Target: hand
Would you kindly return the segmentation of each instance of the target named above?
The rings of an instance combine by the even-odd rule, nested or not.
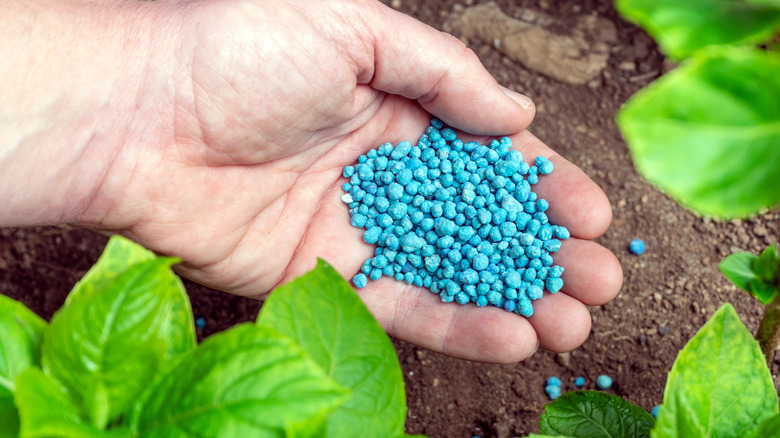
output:
[[[121,53],[124,67],[82,85],[87,90],[111,79],[110,100],[118,105],[93,114],[73,161],[73,169],[61,171],[73,180],[69,206],[50,222],[75,222],[97,230],[122,233],[157,252],[182,257],[180,273],[196,281],[228,292],[257,297],[313,267],[318,256],[327,260],[350,279],[373,250],[361,240],[362,231],[351,227],[346,206],[340,201],[341,169],[378,144],[418,139],[433,114],[473,136],[509,134],[526,157],[549,156],[556,171],[535,187],[540,196],[549,200],[551,221],[568,227],[573,236],[554,258],[564,269],[564,292],[535,301],[535,315],[527,319],[499,309],[444,304],[429,291],[384,278],[358,292],[390,335],[455,357],[494,362],[513,362],[530,356],[537,347],[566,352],[584,342],[591,324],[586,305],[599,305],[613,298],[623,280],[618,262],[608,250],[588,240],[603,234],[611,220],[611,208],[603,193],[587,176],[524,130],[534,116],[530,99],[502,89],[461,42],[377,3],[368,1],[203,0],[199,2],[141,3],[121,10],[129,17],[118,47],[102,47],[100,52],[84,50],[87,72]],[[92,32],[116,33],[116,27],[96,25]],[[93,138],[108,127],[116,129],[109,136]],[[73,3],[86,10],[104,6]],[[18,151],[5,161],[21,160]]]

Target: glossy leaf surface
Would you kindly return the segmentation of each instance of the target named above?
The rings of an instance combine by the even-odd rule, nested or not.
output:
[[[768,41],[776,30],[780,28],[780,3],[769,1],[718,0],[616,0],[616,6],[621,15],[643,27],[659,44],[667,55],[676,59],[682,59],[709,45],[754,44]]]
[[[571,436],[581,438],[589,438],[648,437],[650,431],[654,424],[653,417],[640,407],[626,401],[619,397],[601,391],[572,391],[564,394],[546,406],[540,421],[540,432],[552,436]]]
[[[664,394],[663,405],[652,433],[653,438],[671,438],[728,437],[747,436],[769,419],[778,414],[778,396],[764,358],[758,344],[742,323],[731,305],[723,305],[688,343],[679,354],[668,377]]]
[[[637,93],[618,114],[618,124],[630,148],[635,164],[642,175],[675,198],[680,203],[702,214],[720,217],[743,217],[780,203],[780,108],[777,98],[780,94],[780,55],[751,49],[720,49],[700,54]]]
[[[271,328],[294,339],[314,360],[324,372],[340,384],[352,390],[352,397],[328,417],[326,437],[355,436],[390,437],[402,434],[406,414],[405,393],[401,369],[391,341],[349,284],[330,266],[321,259],[314,270],[275,290],[263,306],[258,322],[259,326]]]

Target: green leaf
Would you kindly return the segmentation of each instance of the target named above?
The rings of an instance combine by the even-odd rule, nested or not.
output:
[[[776,103],[780,92],[780,55],[751,49],[732,49],[720,48],[701,53],[635,95],[618,114],[617,122],[631,150],[636,166],[642,175],[684,205],[703,214],[724,217],[743,217],[780,202],[780,129],[780,106]]]
[[[21,419],[21,432],[20,437],[25,438],[43,437],[50,438],[88,438],[129,436],[128,431],[124,429],[116,430],[109,434],[95,428],[80,417],[78,409],[64,388],[59,387],[55,381],[37,368],[30,368],[20,374],[16,381],[17,386],[16,397]]]
[[[182,325],[182,301],[187,299],[180,281],[169,268],[177,259],[159,258],[132,265],[113,277],[107,275],[98,285],[88,282],[79,282],[75,295],[54,316],[46,333],[42,348],[42,365],[45,372],[59,380],[70,393],[83,415],[100,430],[123,413],[147,386],[167,358],[193,348],[194,340],[184,341],[193,327]]]
[[[540,421],[540,433],[556,436],[564,435],[586,438],[648,437],[654,423],[653,417],[642,408],[626,401],[619,397],[604,392],[594,391],[572,391],[564,394],[554,401],[546,406]]]
[[[310,418],[322,415],[335,408],[349,397],[349,391],[332,380],[290,339],[269,329],[249,324],[244,324],[208,338],[194,351],[180,359],[177,364],[156,380],[134,407],[131,425],[138,435],[147,438],[250,436],[258,438],[271,437],[284,437],[291,424],[303,422]]]
[[[754,254],[749,252],[734,253],[728,256],[719,264],[719,268],[725,277],[731,281],[735,285],[742,290],[750,292],[750,281],[756,278],[755,274],[752,269],[754,261],[759,257]]]
[[[103,287],[104,284],[111,281],[117,276],[131,267],[155,259],[155,254],[151,251],[122,236],[114,235],[109,240],[103,252],[96,263],[77,283],[67,298],[65,305],[82,294],[87,294]]]
[[[747,435],[778,412],[778,397],[770,373],[758,344],[742,323],[731,305],[725,303],[688,343],[679,354],[668,376],[661,410],[656,425],[651,434],[652,438],[681,437],[692,438],[717,436],[724,437],[741,437]]]
[[[667,55],[676,59],[682,59],[709,45],[756,44],[769,40],[780,26],[780,6],[775,2],[764,1],[720,0],[616,0],[616,7],[623,17],[640,25],[657,41]]]
[[[765,305],[772,301],[778,292],[775,281],[768,282],[764,280],[757,275],[757,264],[759,257],[754,254],[747,252],[742,252],[729,255],[718,265],[723,275],[739,288],[748,292]]]
[[[18,414],[14,401],[13,392],[15,388],[14,381],[18,375],[29,367],[38,365],[40,361],[40,346],[43,332],[46,326],[45,322],[21,303],[0,294],[0,426],[0,438],[17,437],[19,428]]]
[[[780,438],[780,413],[768,419],[763,423],[756,429],[751,432],[746,438]]]
[[[294,339],[328,375],[341,385],[353,389],[352,397],[329,416],[326,437],[358,436],[394,436],[402,434],[406,415],[405,392],[401,368],[391,341],[349,284],[326,262],[320,260],[314,270],[275,290],[264,304],[257,325],[271,328]]]
[[[156,259],[155,254],[142,246],[122,236],[114,235],[109,240],[102,254],[96,263],[75,286],[67,298],[65,305],[84,294],[89,294],[106,289],[106,284],[114,280],[117,276],[133,266]],[[167,321],[170,347],[169,354],[173,355],[188,351],[194,348],[196,344],[196,339],[191,304],[181,281],[176,275],[170,275],[169,280],[170,294],[169,298],[170,314]],[[179,293],[173,293],[174,288]]]
[[[765,249],[758,257],[753,266],[753,270],[758,277],[769,283],[776,284],[776,277],[778,268],[778,264],[780,261],[780,255],[778,255],[777,246],[776,242]]]
[[[750,293],[758,299],[761,303],[766,304],[770,303],[778,293],[777,285],[768,283],[758,278],[755,278],[750,281],[749,285],[750,289]]]
[[[46,322],[35,314],[22,304],[0,293],[0,394],[5,390],[13,390],[9,385],[22,371],[31,366],[38,365],[40,361],[40,346]]]

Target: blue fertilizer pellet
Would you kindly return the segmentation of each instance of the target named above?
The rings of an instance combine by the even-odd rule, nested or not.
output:
[[[575,379],[575,386],[580,387],[584,386],[585,382],[585,378],[580,376]]]
[[[552,386],[550,385],[559,386],[559,388],[562,384],[561,379],[555,376],[552,376],[547,379],[546,386]]]
[[[195,325],[197,329],[204,329],[206,324],[206,322],[204,318],[202,317],[200,317],[195,320]]]
[[[657,420],[658,415],[660,411],[661,407],[660,405],[657,405],[653,407],[650,412],[653,417],[653,418]]]
[[[597,377],[596,383],[597,387],[603,390],[607,390],[608,389],[612,386],[613,381],[611,380],[613,379],[606,375],[601,375]]]
[[[507,137],[490,141],[487,145],[459,140],[455,131],[445,127],[438,119],[434,119],[416,144],[402,142],[394,146],[386,143],[360,156],[357,164],[345,167],[342,201],[349,205],[352,226],[365,229],[362,240],[376,246],[373,256],[353,279],[356,288],[365,287],[368,281],[388,276],[407,283],[428,288],[444,302],[473,303],[480,307],[491,305],[525,316],[533,315],[532,300],[541,298],[545,288],[553,294],[563,287],[562,268],[554,265],[552,256],[569,236],[567,228],[550,223],[546,213],[550,204],[531,190],[539,177],[553,172],[553,164],[544,157],[536,157],[532,164],[526,163],[519,151],[511,150],[511,140]]]
[[[635,239],[630,242],[629,247],[630,251],[634,254],[636,255],[640,255],[644,253],[645,251],[645,243],[640,239]]]
[[[557,385],[549,385],[545,387],[545,391],[550,399],[550,400],[554,400],[561,396],[561,387]]]
[[[360,273],[353,277],[353,284],[358,288],[362,288],[366,286],[368,280],[367,276],[363,273]]]

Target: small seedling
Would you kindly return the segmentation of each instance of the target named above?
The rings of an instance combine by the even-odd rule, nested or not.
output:
[[[123,238],[114,235],[96,265],[77,284],[62,307],[48,324],[19,303],[0,294],[0,419],[1,437],[177,437],[333,437],[356,436],[402,437],[406,410],[402,373],[392,343],[349,284],[322,260],[314,270],[275,290],[264,304],[256,324],[245,323],[213,336],[196,346],[193,316],[181,280],[169,269],[178,260],[158,256]]]
[[[732,254],[724,259],[719,266],[723,274],[734,284],[741,289],[751,294],[765,306],[763,318],[755,335],[760,344],[768,364],[772,363],[780,338],[780,254],[777,243],[768,246],[759,256],[748,252],[741,252]]]
[[[757,343],[742,323],[731,305],[727,304],[720,308],[679,353],[668,376],[661,409],[657,406],[649,413],[643,409],[616,396],[600,391],[575,391],[564,394],[555,401],[547,405],[540,421],[540,432],[547,436],[587,438],[606,437],[700,438],[717,436],[726,437],[774,438],[780,437],[780,412],[778,408],[778,396],[771,374]]]

